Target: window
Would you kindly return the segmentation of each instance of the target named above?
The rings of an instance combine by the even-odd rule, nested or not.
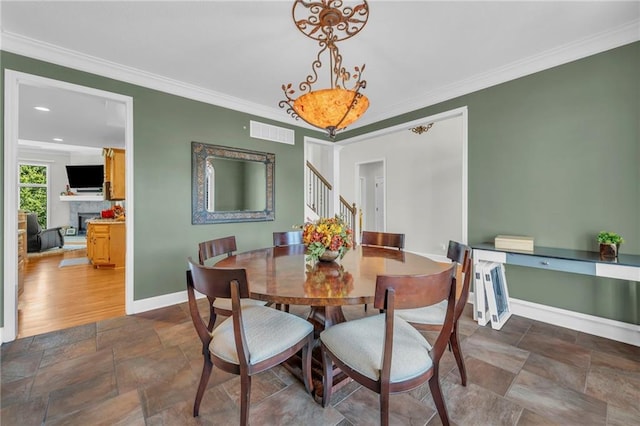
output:
[[[36,164],[19,164],[19,208],[25,211],[38,213],[38,221],[43,228],[47,228],[48,196],[48,166]]]

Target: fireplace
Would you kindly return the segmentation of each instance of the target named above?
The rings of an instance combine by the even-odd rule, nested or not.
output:
[[[100,217],[100,213],[98,212],[79,212],[77,213],[78,219],[78,231],[78,235],[85,235],[87,229],[86,220]]]

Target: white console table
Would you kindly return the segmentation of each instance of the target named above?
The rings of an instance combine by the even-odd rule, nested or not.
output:
[[[508,265],[513,265],[617,279],[640,282],[640,255],[619,254],[617,260],[602,260],[598,252],[542,247],[534,247],[534,251],[530,252],[520,251],[509,251],[496,249],[493,243],[471,244],[473,251],[474,271],[480,261],[496,262]],[[628,343],[640,346],[640,326],[578,313],[574,313],[564,310],[512,299],[512,308],[514,300],[519,303],[521,312],[514,312],[523,316]],[[540,311],[544,311],[543,317],[539,316]]]
[[[618,260],[601,260],[598,252],[542,247],[534,247],[534,252],[500,250],[495,248],[494,244],[488,243],[472,244],[474,262],[487,261],[551,270],[634,281],[640,281],[640,255],[619,254]]]

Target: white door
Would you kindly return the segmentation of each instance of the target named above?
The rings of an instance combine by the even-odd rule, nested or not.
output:
[[[375,189],[374,193],[375,197],[375,230],[379,232],[385,232],[384,206],[384,177],[379,176],[375,178]]]

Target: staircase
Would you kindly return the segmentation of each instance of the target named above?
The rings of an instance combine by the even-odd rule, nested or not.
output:
[[[305,195],[307,212],[312,212],[315,217],[332,217],[336,214],[342,218],[356,234],[356,215],[357,209],[355,203],[351,204],[341,196],[339,198],[339,205],[337,209],[332,209],[331,202],[333,195],[333,187],[329,181],[308,161],[306,163],[306,170],[308,187]]]

